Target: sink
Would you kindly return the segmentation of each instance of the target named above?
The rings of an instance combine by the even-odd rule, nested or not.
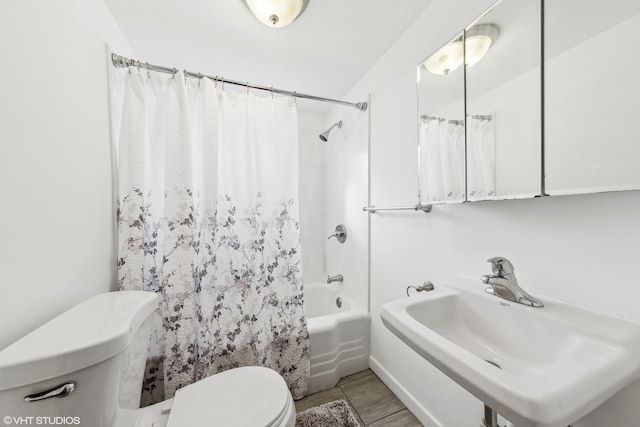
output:
[[[384,304],[380,315],[385,326],[420,355],[479,399],[519,427],[565,427],[587,414],[640,376],[640,325],[600,313],[545,299],[543,309],[510,302],[486,293],[480,280],[459,275],[433,290]]]

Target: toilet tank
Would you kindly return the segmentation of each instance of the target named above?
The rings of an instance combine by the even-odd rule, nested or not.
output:
[[[139,405],[142,379],[153,315],[160,301],[155,293],[140,291],[125,291],[100,294],[72,308],[38,328],[0,352],[0,415],[5,425],[71,425],[93,427],[112,427],[116,418],[122,419],[122,412],[136,410]],[[59,396],[46,398],[46,392]]]

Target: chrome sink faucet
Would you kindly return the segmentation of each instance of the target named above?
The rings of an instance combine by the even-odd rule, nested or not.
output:
[[[519,286],[515,276],[513,264],[505,258],[501,257],[494,257],[487,260],[492,266],[493,275],[484,275],[481,279],[483,283],[491,285],[484,290],[503,299],[534,307],[543,307],[543,303],[534,297],[530,295]]]

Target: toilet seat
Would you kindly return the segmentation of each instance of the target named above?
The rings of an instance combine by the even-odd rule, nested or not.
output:
[[[292,397],[284,380],[279,374],[268,368],[252,366],[232,369],[212,376],[182,388],[176,392],[169,416],[167,427],[201,427],[205,426],[226,427],[261,427],[292,426],[295,422],[295,409]]]

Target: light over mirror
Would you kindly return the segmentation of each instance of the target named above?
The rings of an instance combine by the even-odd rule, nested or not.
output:
[[[563,0],[545,2],[545,175],[546,193],[550,195],[573,194],[640,189],[640,139],[635,126],[640,119],[640,77],[640,51],[637,46],[640,23],[640,0],[617,0],[601,1]]]

